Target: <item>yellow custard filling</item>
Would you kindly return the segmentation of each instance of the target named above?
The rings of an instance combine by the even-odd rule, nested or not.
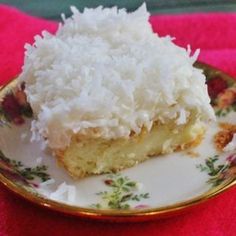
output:
[[[114,172],[133,166],[150,158],[159,154],[164,154],[173,152],[177,150],[182,150],[199,144],[203,136],[205,129],[202,123],[197,121],[194,117],[191,117],[187,124],[178,126],[172,121],[167,124],[163,125],[156,123],[153,126],[150,132],[144,130],[138,135],[134,135],[128,138],[129,139],[122,138],[114,140],[106,140],[101,138],[93,139],[74,135],[69,146],[64,150],[55,150],[56,155],[60,164],[64,166],[72,176],[80,178],[89,175]]]

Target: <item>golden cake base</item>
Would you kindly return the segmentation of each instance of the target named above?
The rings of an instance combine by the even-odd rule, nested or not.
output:
[[[148,132],[144,129],[139,135],[133,135],[128,138],[121,138],[114,140],[108,140],[100,138],[89,138],[78,135],[73,136],[70,146],[63,150],[54,150],[59,163],[68,171],[70,175],[76,178],[81,178],[90,175],[115,172],[131,167],[150,158],[161,154],[165,154],[195,146],[201,142],[205,130],[202,123],[190,118],[187,124],[178,126],[172,121],[167,124],[160,124],[156,122],[153,126],[150,132]]]

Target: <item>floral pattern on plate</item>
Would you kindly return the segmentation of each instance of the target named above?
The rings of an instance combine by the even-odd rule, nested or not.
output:
[[[108,177],[104,180],[104,184],[110,189],[108,191],[104,191],[95,193],[101,197],[102,201],[101,203],[93,204],[91,206],[99,209],[103,208],[104,209],[131,209],[130,202],[140,202],[141,200],[149,198],[149,193],[138,193],[140,188],[141,188],[142,184],[136,182],[129,179],[130,178],[126,176],[122,176],[119,174],[113,174],[106,176]],[[146,208],[149,206],[142,203],[135,206],[134,208],[138,209],[139,208]]]
[[[234,111],[236,111],[236,86],[234,82],[230,80],[226,80],[222,77],[218,75],[211,77],[207,80],[208,90],[208,92],[211,98],[211,103],[215,109],[215,113],[217,117],[222,117],[226,116],[229,112]]]
[[[230,155],[226,158],[226,162],[218,164],[219,159],[219,155],[216,155],[212,157],[210,157],[206,159],[204,164],[201,164],[197,165],[197,169],[198,167],[202,172],[206,172],[210,178],[208,179],[207,183],[214,187],[218,186],[223,183],[227,180],[231,179],[236,177],[236,155],[235,153]]]
[[[236,180],[236,154],[225,153],[224,155],[215,149],[205,155],[205,153],[199,153],[198,158],[190,158],[186,156],[181,157],[184,164],[185,168],[179,165],[179,157],[171,158],[157,158],[157,166],[147,165],[153,161],[151,160],[139,165],[137,169],[127,170],[118,174],[110,174],[103,176],[95,176],[88,180],[76,181],[63,174],[66,180],[58,178],[55,174],[57,171],[61,173],[57,166],[52,166],[45,164],[39,165],[36,163],[30,166],[25,160],[32,159],[32,155],[29,155],[25,158],[19,156],[18,153],[5,155],[5,149],[0,146],[0,173],[1,181],[4,182],[3,176],[9,181],[16,184],[19,188],[30,190],[30,193],[41,199],[54,200],[49,197],[64,182],[76,186],[77,201],[81,202],[72,204],[65,202],[59,209],[58,205],[63,203],[56,200],[57,207],[51,202],[46,205],[63,212],[72,213],[71,208],[65,209],[65,204],[75,207],[82,207],[92,213],[96,212],[98,218],[102,215],[101,211],[109,209],[118,214],[123,211],[130,212],[130,216],[136,211],[142,211],[147,212],[154,208],[169,206],[178,203],[181,207],[185,205],[185,201],[208,193],[208,190],[214,190],[215,187],[224,187],[228,180]],[[26,125],[27,127],[27,119],[31,119],[33,115],[24,93],[24,85],[11,87],[7,86],[4,90],[4,95],[1,89],[0,114],[0,128],[7,132],[11,131],[14,137],[14,130],[20,129]],[[211,103],[214,108],[218,118],[227,120],[229,114],[233,114],[236,110],[236,86],[232,78],[217,70],[205,65],[199,64],[198,66],[203,70],[207,78],[208,91],[211,97]],[[182,188],[187,185],[185,196],[181,198],[182,194],[178,185],[183,183]],[[198,178],[198,186],[194,189],[188,190],[193,185],[191,181]],[[158,165],[163,163],[165,168],[153,171]],[[41,195],[44,193],[39,191],[43,186],[45,191],[49,191],[49,195]],[[139,170],[140,165],[147,170],[145,173]],[[177,176],[184,176],[180,184],[180,179],[176,182]],[[189,174],[195,171],[193,179],[189,178]],[[165,185],[160,181],[161,177],[165,178]],[[192,169],[184,175],[182,173],[189,168]],[[83,215],[83,211],[78,210],[78,215]],[[143,183],[144,189],[139,188]],[[192,196],[188,195],[192,190]],[[169,198],[173,200],[164,201]],[[85,196],[82,191],[85,189]],[[92,182],[93,187],[89,187]],[[170,195],[174,193],[174,198]],[[154,213],[159,213],[156,209]],[[8,137],[11,140],[10,134]],[[21,145],[20,140],[18,145]]]
[[[38,179],[41,183],[46,181],[50,179],[50,175],[47,172],[47,166],[43,165],[38,166],[34,167],[25,167],[21,161],[18,161],[10,159],[5,156],[1,150],[0,151],[0,171],[4,176],[22,186],[30,187],[33,188],[37,188],[38,184],[36,182],[32,182],[36,179]]]
[[[27,103],[26,95],[24,92],[24,84],[21,84],[21,86],[14,89],[9,90],[2,100],[0,106],[0,126],[9,125],[7,124],[12,123],[16,125],[20,125],[24,123],[25,122],[25,118],[30,118],[34,115],[33,114],[32,110],[28,102]]]

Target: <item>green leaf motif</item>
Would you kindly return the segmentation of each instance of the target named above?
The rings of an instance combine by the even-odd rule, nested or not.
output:
[[[229,113],[233,111],[236,112],[236,103],[233,104],[226,108],[221,109],[217,109],[216,107],[215,114],[216,116],[220,118],[220,117],[224,117],[228,115]]]
[[[129,179],[129,177],[125,176],[124,177],[119,174],[115,174],[113,175],[109,175],[107,176],[108,178],[104,180],[104,184],[110,189],[107,191],[102,191],[95,194],[99,196],[100,196],[102,201],[100,202],[102,203],[92,204],[91,207],[99,209],[101,208],[116,209],[130,209],[130,203],[131,201],[135,201],[139,202],[143,199],[147,199],[150,198],[149,193],[145,193],[137,194],[138,188],[138,183]]]
[[[215,187],[219,185],[224,182],[224,181],[230,177],[232,177],[229,170],[236,166],[235,165],[234,163],[236,159],[234,156],[231,156],[231,158],[227,158],[225,163],[223,164],[217,164],[219,157],[220,156],[216,155],[215,156],[207,158],[204,164],[200,164],[196,166],[202,172],[206,172],[210,177],[207,182],[209,184],[213,186],[211,187]]]
[[[44,182],[50,179],[50,175],[47,172],[47,166],[43,165],[34,167],[25,167],[21,161],[12,160],[6,157],[0,149],[0,160],[3,163],[7,164],[8,166],[7,170],[17,174],[20,178],[25,180],[26,181],[35,180],[35,178],[41,179],[39,180],[42,182]],[[1,164],[0,166],[1,168]]]
[[[6,115],[1,106],[0,107],[0,127],[11,126],[9,124],[9,120]]]
[[[40,166],[38,166],[31,168],[27,168],[19,169],[19,171],[23,177],[24,177],[28,180],[34,180],[36,176],[37,177],[40,178],[42,182],[44,182],[50,179],[50,177],[48,173],[46,173],[47,169],[48,168],[44,165]]]

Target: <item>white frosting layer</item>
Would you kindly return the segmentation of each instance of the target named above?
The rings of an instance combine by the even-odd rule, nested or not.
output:
[[[117,8],[105,9],[101,7],[94,9],[85,9],[82,14],[74,7],[70,8],[73,13],[72,17],[64,20],[64,24],[60,26],[56,34],[52,35],[47,32],[43,32],[43,36],[36,36],[34,45],[26,45],[25,61],[20,79],[26,82],[26,92],[29,101],[37,118],[32,124],[33,133],[47,137],[49,146],[53,148],[63,148],[69,144],[72,134],[77,133],[97,137],[109,138],[129,137],[131,130],[138,134],[143,126],[150,130],[154,121],[158,120],[164,123],[170,120],[176,119],[176,125],[180,125],[185,123],[191,110],[196,110],[200,119],[207,120],[214,117],[205,83],[205,78],[201,71],[192,66],[199,52],[190,58],[189,51],[175,45],[168,36],[163,38],[154,33],[148,20],[149,15],[144,4],[139,9],[132,13],[128,13],[123,9],[117,11]]]

